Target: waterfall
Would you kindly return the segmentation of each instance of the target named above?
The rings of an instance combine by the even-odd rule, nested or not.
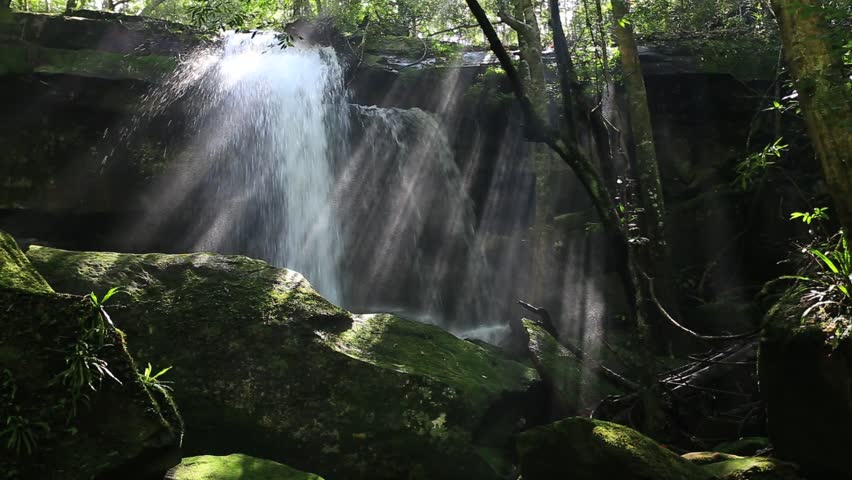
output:
[[[478,306],[488,294],[482,290],[486,285],[487,267],[474,242],[475,216],[463,177],[455,161],[455,155],[444,128],[435,116],[418,109],[381,108],[355,106],[352,125],[354,145],[339,182],[345,218],[343,228],[347,242],[345,265],[345,305],[358,311],[400,310],[407,316],[440,324],[452,330],[477,323],[483,313]],[[475,291],[466,287],[468,283],[475,286]]]
[[[179,101],[185,118],[187,139],[181,150],[191,159],[177,175],[182,180],[172,187],[192,194],[177,201],[182,209],[190,249],[244,254],[303,273],[320,293],[333,302],[341,302],[340,259],[343,251],[339,218],[332,202],[334,190],[334,164],[342,153],[341,146],[348,137],[348,112],[341,66],[331,48],[281,46],[275,33],[228,33],[217,46],[193,54],[163,85],[147,97],[145,119],[155,118]]]
[[[377,108],[348,104],[342,69],[331,49],[299,46],[280,49],[276,35],[229,33],[218,45],[195,52],[177,71],[145,98],[143,111],[124,135],[128,141],[152,124],[168,123],[171,154],[167,170],[146,200],[146,216],[130,233],[130,250],[150,250],[161,237],[175,243],[161,246],[164,251],[204,250],[249,256],[301,272],[323,296],[347,309],[364,312],[389,311],[441,325],[457,332],[495,320],[489,288],[490,271],[475,236],[476,216],[444,126],[435,115],[418,109]]]

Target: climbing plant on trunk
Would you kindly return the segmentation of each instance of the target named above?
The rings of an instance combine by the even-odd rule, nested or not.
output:
[[[832,32],[826,16],[828,6],[820,0],[771,0],[778,21],[786,60],[790,67],[810,137],[821,163],[828,190],[834,201],[838,219],[848,237],[852,231],[852,83],[848,65],[844,65],[843,49],[852,47],[835,36],[843,32]],[[845,41],[849,42],[848,31],[845,31]]]

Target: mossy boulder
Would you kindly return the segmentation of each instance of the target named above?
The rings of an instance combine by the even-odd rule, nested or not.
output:
[[[200,456],[184,458],[181,463],[166,475],[165,480],[324,480],[316,475],[297,470],[276,462],[255,458],[240,454],[232,454],[225,456]]]
[[[745,456],[749,456],[757,454],[760,451],[771,447],[771,443],[767,437],[743,437],[736,440],[719,444],[712,449],[715,451],[730,454]]]
[[[594,406],[607,396],[622,393],[615,386],[611,385],[589,369],[577,356],[562,345],[538,323],[524,318],[523,324],[528,336],[528,350],[533,364],[541,377],[551,390],[554,412],[561,417],[578,413]]]
[[[6,233],[0,230],[0,289],[12,289],[37,293],[53,293],[52,289],[42,277],[37,273],[12,237]]]
[[[647,437],[627,427],[612,423],[577,417],[573,417],[551,424],[534,428],[523,433],[518,438],[518,452],[520,460],[520,469],[524,480],[550,480],[564,478],[583,480],[617,479],[622,480],[711,480],[717,477],[666,449]]]
[[[766,457],[737,457],[718,462],[705,465],[702,468],[724,480],[798,480],[797,467],[793,464]]]
[[[8,479],[23,479],[156,478],[178,462],[181,431],[180,419],[170,399],[158,390],[150,390],[139,379],[136,366],[127,351],[124,336],[107,325],[102,346],[90,339],[88,326],[98,314],[87,298],[52,293],[46,282],[28,268],[26,259],[9,236],[0,233],[0,262],[4,283],[0,291],[0,406],[4,432],[0,437],[0,469]],[[83,373],[93,372],[95,357],[115,377],[92,381],[95,388],[92,392],[84,385],[77,395],[62,373],[84,357],[90,367],[76,370]],[[12,428],[30,441],[14,441],[8,428]],[[11,271],[19,273],[17,283],[10,286],[7,275]]]
[[[711,451],[704,451],[702,452],[690,452],[682,455],[683,458],[697,465],[704,465],[742,458],[742,457],[735,455],[726,453]]]
[[[802,317],[804,308],[798,301],[798,295],[788,294],[771,309],[766,320],[766,328],[760,342],[758,357],[758,371],[761,391],[766,401],[769,438],[778,456],[798,463],[807,476],[831,478],[852,478],[852,464],[849,460],[852,426],[852,338],[836,339],[828,326]]]
[[[300,274],[244,257],[207,254],[175,255],[138,255],[71,252],[33,246],[28,257],[58,290],[73,292],[101,291],[120,285],[127,294],[116,298],[112,318],[127,334],[137,359],[160,367],[175,366],[167,375],[188,426],[184,444],[188,454],[222,454],[237,451],[282,462],[330,478],[361,479],[431,478],[458,479],[497,478],[497,474],[476,446],[505,449],[513,432],[525,423],[523,405],[538,382],[536,372],[437,328],[388,315],[352,315],[321,298]]]

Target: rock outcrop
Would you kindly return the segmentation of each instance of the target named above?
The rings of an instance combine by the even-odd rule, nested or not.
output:
[[[175,367],[168,375],[188,427],[184,445],[189,454],[241,452],[282,462],[333,479],[494,479],[499,475],[491,465],[494,454],[508,448],[511,435],[527,421],[526,403],[538,382],[535,371],[434,327],[388,315],[351,315],[321,298],[300,274],[243,257],[203,254],[181,255],[137,255],[71,252],[32,246],[27,255],[57,290],[78,293],[120,286],[126,294],[116,298],[112,318],[127,335],[135,357],[160,367]]]
[[[11,479],[125,478],[146,480],[160,476],[179,461],[181,425],[176,409],[164,392],[149,388],[140,380],[135,363],[128,353],[123,334],[106,324],[102,345],[90,335],[92,321],[98,314],[88,298],[52,293],[46,282],[38,275],[8,235],[0,231],[0,267],[3,273],[0,282],[0,408],[3,424],[0,436],[0,470]],[[8,284],[9,258],[15,259],[13,269],[19,273],[14,284]]]
[[[848,458],[851,444],[849,434],[852,429],[852,338],[835,339],[836,345],[829,341],[834,331],[831,327],[803,316],[803,307],[797,304],[798,294],[781,300],[768,314],[767,326],[760,344],[758,359],[760,387],[767,405],[769,438],[779,456],[799,464],[805,474],[819,478],[852,478],[852,465]]]

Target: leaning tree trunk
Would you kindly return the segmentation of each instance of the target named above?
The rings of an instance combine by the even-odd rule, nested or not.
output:
[[[834,201],[838,218],[847,236],[852,236],[852,91],[848,72],[844,72],[843,59],[838,49],[833,47],[821,0],[771,0],[780,26],[780,32],[786,59],[790,67],[811,139],[821,163],[828,189]]]

